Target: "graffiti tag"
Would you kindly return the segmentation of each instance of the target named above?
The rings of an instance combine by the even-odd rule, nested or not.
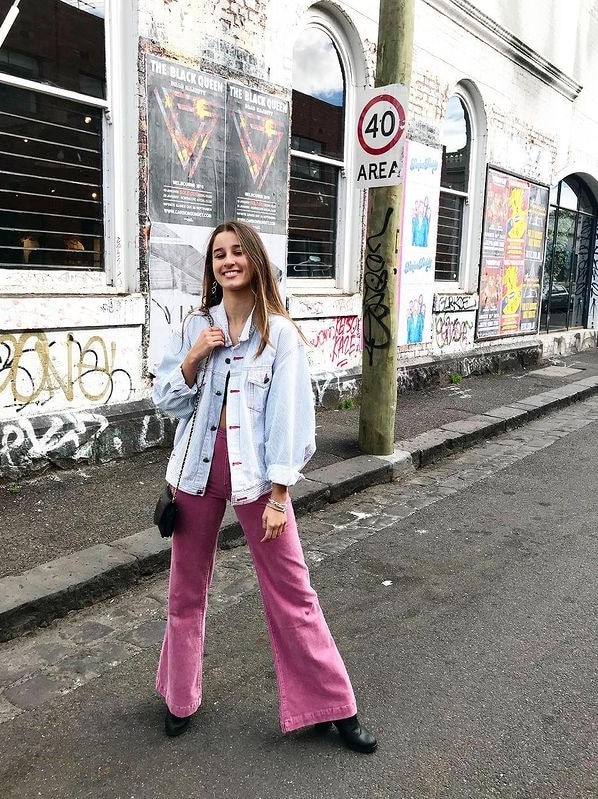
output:
[[[385,300],[386,289],[388,281],[388,272],[385,261],[379,251],[382,245],[381,238],[387,230],[390,219],[393,213],[393,207],[388,207],[382,229],[378,232],[368,237],[366,241],[366,252],[364,276],[364,347],[369,357],[369,365],[373,365],[374,354],[377,349],[385,350],[390,347],[391,339],[391,333],[389,325],[390,309]]]
[[[433,313],[442,313],[472,311],[476,310],[478,306],[477,299],[477,295],[473,294],[434,294]]]
[[[435,316],[435,337],[437,346],[442,350],[451,347],[457,347],[460,349],[467,349],[473,346],[473,338],[472,333],[474,325],[473,320],[456,317],[449,314]]]
[[[119,387],[119,398],[126,402],[132,391],[132,381],[128,372],[121,368],[115,368],[116,342],[107,343],[99,334],[92,335],[81,345],[70,332],[63,341],[51,340],[42,332],[25,332],[18,335],[7,333],[0,333],[0,396],[5,392],[9,392],[13,404],[23,407],[35,402],[42,405],[60,391],[68,402],[74,401],[77,391],[89,402],[107,402],[112,398],[117,382]]]

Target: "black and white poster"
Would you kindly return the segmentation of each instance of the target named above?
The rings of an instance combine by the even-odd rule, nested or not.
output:
[[[229,83],[227,100],[226,175],[226,215],[251,224],[264,233],[285,233],[288,180],[289,103],[279,97],[237,84]]]
[[[178,63],[149,55],[147,61],[149,189],[150,217],[152,221],[178,224],[211,226],[224,216],[224,201],[225,81],[217,77]]]

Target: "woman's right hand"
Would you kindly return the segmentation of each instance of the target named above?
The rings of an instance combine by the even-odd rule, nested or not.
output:
[[[189,352],[187,357],[191,357],[197,365],[208,356],[212,350],[225,344],[225,338],[224,331],[218,327],[209,327],[202,330]]]
[[[224,331],[218,327],[209,327],[202,330],[186,356],[181,366],[186,383],[190,387],[194,384],[196,377],[198,368],[200,363],[211,354],[214,349],[225,345],[225,338]]]

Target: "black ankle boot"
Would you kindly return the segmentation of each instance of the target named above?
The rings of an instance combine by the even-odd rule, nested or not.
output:
[[[190,723],[192,717],[191,715],[184,717],[178,717],[173,714],[167,708],[165,719],[165,734],[170,737],[175,737],[182,734],[186,730]]]
[[[349,718],[316,724],[315,727],[319,732],[326,732],[330,727],[332,723],[335,726],[342,740],[351,749],[363,753],[371,753],[375,751],[377,747],[377,740],[367,729],[360,724],[357,715]]]

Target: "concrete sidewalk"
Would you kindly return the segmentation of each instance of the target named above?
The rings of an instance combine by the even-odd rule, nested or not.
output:
[[[26,483],[0,487],[1,541],[4,555],[0,583],[0,640],[7,640],[70,611],[111,595],[168,566],[170,541],[161,539],[155,527],[149,527],[155,498],[161,486],[168,452],[155,450],[125,461],[61,473],[52,473]],[[396,447],[392,457],[362,456],[357,445],[359,410],[322,411],[317,414],[318,453],[305,470],[307,478],[292,490],[297,516],[377,483],[388,482],[407,472],[598,392],[598,350],[589,350],[540,369],[466,378],[454,383],[400,395],[397,414]],[[227,509],[221,535],[221,546],[228,547],[242,543],[242,535],[232,508]]]

